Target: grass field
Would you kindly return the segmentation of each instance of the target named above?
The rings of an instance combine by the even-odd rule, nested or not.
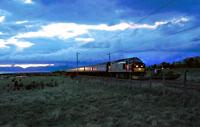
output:
[[[0,87],[0,126],[5,127],[48,127],[46,126],[55,127],[200,127],[200,93],[196,92],[188,92],[186,95],[183,91],[166,88],[158,83],[151,88],[144,85],[143,87],[135,83],[112,79],[94,78],[96,79],[79,77],[72,79],[68,77],[60,76],[37,76],[25,77],[5,76],[1,76]],[[16,81],[19,85],[20,89],[15,89]]]

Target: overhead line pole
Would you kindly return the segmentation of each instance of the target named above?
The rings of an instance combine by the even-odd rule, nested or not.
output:
[[[111,60],[111,55],[110,51],[107,55],[109,56],[109,63]]]
[[[77,52],[76,53],[76,65],[77,65],[76,69],[77,67],[76,71],[78,72],[78,68],[79,64],[78,66],[79,62],[79,54],[81,53]]]

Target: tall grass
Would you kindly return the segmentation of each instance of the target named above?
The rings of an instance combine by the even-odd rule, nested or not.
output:
[[[153,85],[155,87],[150,88],[146,85],[140,86],[139,82],[119,81],[119,80],[99,78],[88,78],[76,77],[72,79],[64,76],[37,76],[33,77],[26,77],[20,78],[12,77],[1,80],[0,91],[0,126],[37,126],[41,127],[54,126],[68,126],[73,127],[77,126],[96,127],[110,127],[114,126],[125,127],[131,126],[146,127],[146,126],[151,127],[167,127],[174,126],[178,127],[187,126],[199,126],[200,124],[199,120],[200,106],[200,96],[198,92],[189,93],[187,96],[182,96],[185,94],[180,90],[174,90],[164,87],[158,83]],[[37,87],[28,91],[27,89],[13,90],[13,89],[8,92],[7,84],[11,86],[17,81],[25,86],[43,84],[44,88]],[[183,104],[187,101],[186,105]]]

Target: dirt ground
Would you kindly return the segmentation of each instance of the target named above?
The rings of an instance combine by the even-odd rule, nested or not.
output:
[[[61,127],[200,127],[200,93],[193,91],[185,91],[165,87],[159,82],[153,82],[151,89],[145,82],[136,82],[120,80],[99,78],[77,77],[72,78],[64,76],[28,76],[30,77],[22,76],[1,76],[0,87],[0,126],[3,127]]]

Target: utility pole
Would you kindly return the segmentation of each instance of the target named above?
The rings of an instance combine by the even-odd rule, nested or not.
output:
[[[78,72],[78,68],[79,64],[78,66],[79,60],[79,54],[81,53],[76,52],[76,66],[77,64],[76,69],[77,67],[76,71]]]
[[[111,62],[111,56],[110,58],[111,53],[110,52],[107,54],[109,57],[109,62],[107,64],[107,72],[110,72]]]

